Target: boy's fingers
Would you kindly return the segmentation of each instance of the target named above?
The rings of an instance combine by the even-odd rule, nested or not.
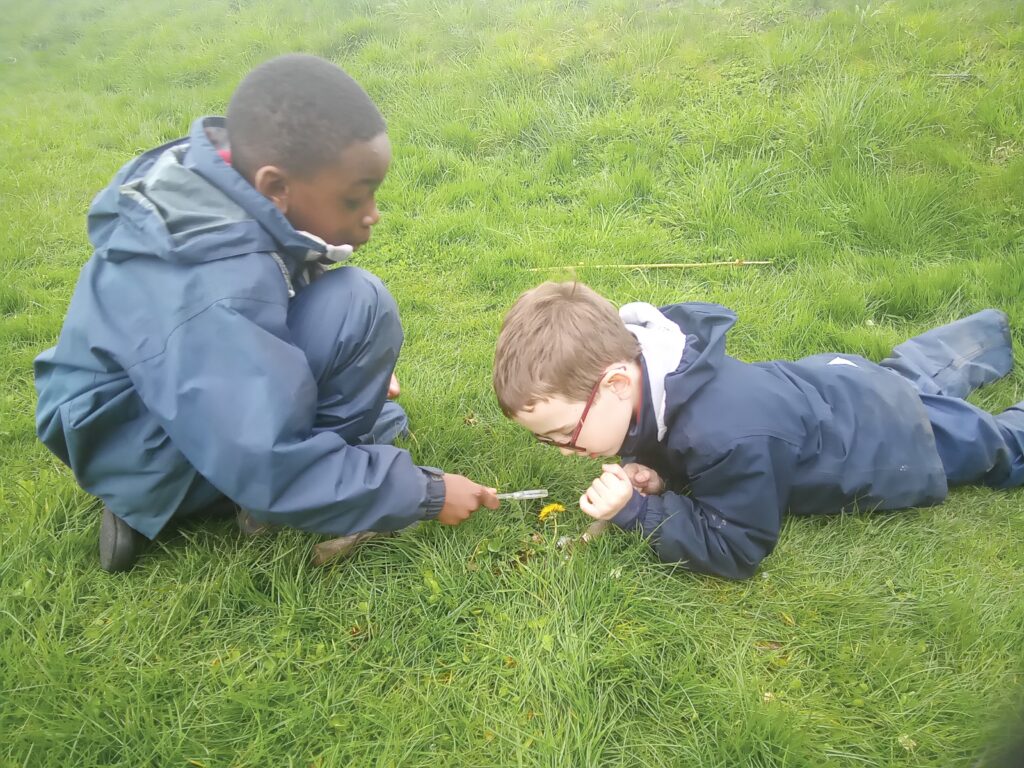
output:
[[[609,498],[617,497],[623,493],[626,489],[633,490],[633,484],[624,474],[620,476],[614,473],[609,472],[602,475],[601,479],[604,487]]]
[[[630,481],[630,477],[627,473],[622,464],[609,464],[608,467],[609,467],[608,471],[620,480]]]
[[[631,482],[630,478],[622,466],[617,464],[605,464],[602,468],[605,473],[609,474],[618,479],[627,483]]]
[[[500,501],[497,497],[497,490],[494,488],[490,488],[481,486],[478,493],[478,499],[482,505],[489,509],[499,509]]]
[[[599,512],[589,500],[586,494],[580,497],[579,504],[582,511],[589,516],[596,519],[599,519]]]
[[[590,496],[595,503],[607,503],[610,498],[614,495],[614,491],[607,481],[600,477],[595,479],[591,487],[592,492]]]
[[[601,491],[591,486],[585,493],[584,495],[590,505],[592,511],[596,512],[603,502],[603,496]]]
[[[627,475],[620,470],[619,472],[613,472],[609,471],[602,474],[600,478],[605,487],[611,492],[617,493],[623,485],[631,487],[631,482]]]
[[[624,472],[621,465],[615,464],[602,464],[602,471],[605,473],[609,473],[614,474],[617,468],[620,471]]]
[[[642,465],[634,463],[623,465],[623,469],[633,485],[639,490],[644,491],[648,490],[649,485],[656,482],[656,474],[650,469]]]
[[[630,482],[634,487],[641,488],[644,484],[645,480],[644,476],[644,470],[640,469],[638,465],[634,464],[624,465],[623,468]]]

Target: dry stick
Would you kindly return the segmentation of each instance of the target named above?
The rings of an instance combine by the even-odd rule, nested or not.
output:
[[[673,268],[678,269],[711,267],[716,266],[725,266],[730,267],[771,264],[773,261],[750,261],[737,259],[730,261],[683,263],[624,264],[596,264],[556,265],[544,267],[527,268],[527,272],[538,272],[562,269],[653,269]]]
[[[610,526],[612,522],[599,520],[590,524],[581,537],[581,540],[588,543],[603,535]]]

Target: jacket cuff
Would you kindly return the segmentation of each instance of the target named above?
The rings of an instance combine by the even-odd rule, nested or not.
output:
[[[437,518],[444,505],[446,496],[445,485],[443,479],[443,473],[440,469],[432,467],[418,467],[424,473],[427,483],[425,497],[420,506],[420,510],[425,520],[432,520]]]
[[[634,530],[638,525],[641,517],[646,513],[648,500],[646,496],[634,490],[632,497],[623,508],[610,520],[616,525],[625,530]]]

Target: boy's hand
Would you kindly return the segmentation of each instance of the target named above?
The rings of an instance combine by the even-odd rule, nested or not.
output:
[[[607,464],[602,466],[603,474],[594,480],[592,484],[580,499],[579,503],[582,511],[589,516],[598,520],[608,520],[615,516],[629,501],[632,497],[634,489],[629,477],[621,466],[616,464]]]
[[[398,397],[400,393],[400,385],[396,375],[392,374],[389,384],[387,395],[387,399],[394,399]]]
[[[621,466],[636,490],[646,495],[661,495],[665,490],[665,484],[662,478],[653,470],[643,465],[636,463],[629,463]]]
[[[445,503],[436,520],[445,525],[457,525],[468,519],[481,505],[491,509],[498,509],[499,503],[496,494],[496,489],[482,486],[463,476],[445,473],[443,479],[445,486]]]

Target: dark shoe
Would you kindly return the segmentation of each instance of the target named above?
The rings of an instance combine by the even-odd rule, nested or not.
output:
[[[104,505],[99,536],[99,552],[101,569],[111,573],[129,571],[134,565],[146,543],[146,538],[128,525]]]

